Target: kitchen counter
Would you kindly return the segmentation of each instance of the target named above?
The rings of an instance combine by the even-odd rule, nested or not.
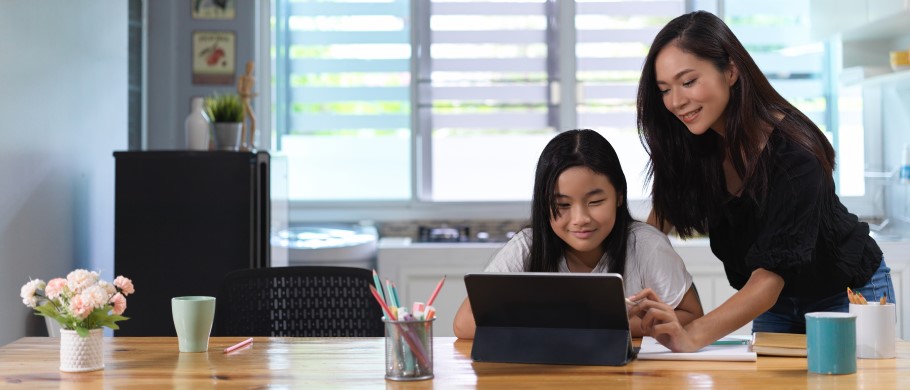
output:
[[[433,331],[440,336],[452,336],[451,327],[444,324],[451,322],[458,308],[467,295],[463,280],[464,274],[481,272],[504,244],[500,242],[457,242],[453,243],[437,242],[413,242],[408,238],[381,238],[379,242],[377,269],[382,278],[394,281],[399,289],[399,294],[402,302],[425,301],[442,276],[446,276],[446,283],[434,305],[440,318],[440,325]],[[671,243],[684,261],[698,288],[704,309],[709,311],[717,307],[735,292],[726,279],[723,267],[711,251],[707,237],[685,240],[671,238]],[[891,270],[892,280],[897,298],[898,336],[906,338],[910,336],[910,306],[906,306],[905,302],[910,302],[910,239],[878,239],[878,243]],[[743,335],[749,333],[750,324],[736,332]]]

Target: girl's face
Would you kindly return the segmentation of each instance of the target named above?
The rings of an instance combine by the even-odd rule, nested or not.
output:
[[[555,234],[568,245],[570,254],[589,264],[595,264],[603,254],[602,243],[611,232],[615,224],[617,208],[622,202],[610,180],[604,175],[596,173],[589,168],[581,166],[577,166],[565,170],[557,177],[555,198],[559,216],[550,219],[550,225]]]
[[[724,112],[729,101],[731,86],[736,82],[738,73],[732,64],[727,71],[721,72],[710,62],[683,51],[675,44],[669,44],[660,51],[655,60],[655,71],[657,84],[663,96],[663,101],[667,109],[686,125],[692,134],[700,135],[711,129],[720,134],[724,135]]]

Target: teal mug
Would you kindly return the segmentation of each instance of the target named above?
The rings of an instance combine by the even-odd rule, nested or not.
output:
[[[805,314],[806,324],[808,371],[823,374],[851,374],[856,372],[856,314],[837,312],[815,312]]]
[[[213,323],[215,310],[215,297],[205,296],[185,296],[172,298],[172,315],[178,339],[179,352],[206,352],[208,348],[208,343]]]

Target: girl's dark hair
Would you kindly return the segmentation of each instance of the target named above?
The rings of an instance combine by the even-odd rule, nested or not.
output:
[[[782,136],[814,155],[828,175],[829,184],[833,186],[834,150],[824,135],[814,123],[776,92],[740,42],[724,22],[712,13],[697,11],[674,18],[656,35],[643,66],[637,97],[637,118],[641,141],[650,155],[648,178],[653,180],[652,201],[658,221],[664,221],[675,227],[682,237],[691,237],[695,232],[706,234],[709,220],[716,217],[717,206],[729,197],[724,182],[721,164],[727,151],[734,168],[743,181],[743,193],[762,209],[767,192],[768,173],[761,157],[763,141],[768,138],[768,125],[777,127]],[[732,87],[728,104],[724,112],[725,120],[724,138],[711,130],[697,137],[666,107],[656,81],[655,60],[660,51],[668,45],[675,45],[683,51],[710,62],[721,72],[729,70],[732,63],[740,74]]]
[[[550,141],[543,150],[537,164],[533,194],[531,223],[532,231],[532,239],[527,272],[558,272],[558,263],[568,245],[556,235],[550,224],[550,219],[559,216],[559,211],[556,205],[556,182],[561,173],[570,168],[580,166],[587,167],[596,173],[606,176],[616,190],[618,201],[615,224],[611,232],[602,243],[602,247],[608,255],[608,271],[623,274],[626,260],[626,250],[632,218],[628,208],[627,193],[627,183],[616,152],[608,141],[596,131],[586,129],[565,131],[559,134]]]

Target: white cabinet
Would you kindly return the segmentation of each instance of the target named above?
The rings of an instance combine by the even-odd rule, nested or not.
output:
[[[452,325],[455,314],[467,295],[464,283],[464,274],[482,272],[497,251],[502,247],[503,243],[409,243],[398,240],[380,239],[377,263],[377,270],[382,278],[391,280],[396,284],[401,302],[409,305],[416,301],[425,303],[442,277],[447,278],[433,305],[437,313],[437,320],[434,326],[434,336],[454,336]]]
[[[463,278],[464,274],[481,272],[503,244],[492,243],[458,243],[454,244],[434,243],[412,243],[396,240],[382,239],[379,244],[378,271],[382,278],[394,281],[398,288],[400,300],[408,304],[417,301],[425,302],[441,278],[446,275],[446,282],[434,304],[437,311],[438,320],[434,326],[434,334],[438,336],[453,336],[452,321],[457,310],[466,296]],[[673,246],[684,260],[698,290],[705,312],[713,310],[735,293],[726,278],[722,264],[711,252],[706,239],[685,241],[673,241]],[[910,312],[903,307],[905,301],[910,303],[910,242],[880,242],[886,261],[892,270],[892,278],[897,298],[898,337],[910,337]],[[751,322],[733,333],[748,335],[751,331]]]

